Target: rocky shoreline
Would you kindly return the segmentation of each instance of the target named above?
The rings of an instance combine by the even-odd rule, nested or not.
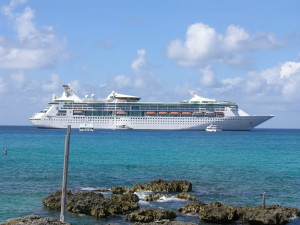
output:
[[[183,180],[173,180],[169,181],[158,179],[145,184],[136,184],[129,188],[118,186],[113,187],[109,190],[112,194],[105,198],[103,194],[95,192],[82,192],[72,193],[68,190],[67,197],[67,203],[66,210],[75,213],[90,215],[99,218],[106,218],[112,215],[122,215],[126,221],[136,224],[162,224],[179,225],[183,224],[190,225],[195,223],[175,221],[174,220],[180,212],[182,214],[192,213],[200,218],[200,220],[210,223],[227,224],[229,223],[257,225],[268,225],[266,224],[280,225],[287,224],[291,219],[300,215],[300,210],[295,208],[287,207],[276,205],[268,206],[264,208],[260,206],[257,207],[225,205],[219,202],[207,203],[196,201],[196,197],[188,192],[192,191],[192,185],[189,181]],[[178,212],[162,209],[157,209],[141,208],[137,201],[141,200],[135,193],[150,191],[152,192],[142,200],[146,201],[156,201],[163,197],[168,198],[170,193],[176,194],[176,198],[186,199],[191,202],[179,208]],[[32,215],[31,216],[9,220],[0,225],[21,224],[28,224],[32,225],[45,224],[54,224],[60,225],[61,223],[52,219],[46,218],[38,218],[38,216]],[[57,191],[42,200],[43,204],[49,209],[60,210],[61,192]],[[21,223],[26,220],[29,223]]]

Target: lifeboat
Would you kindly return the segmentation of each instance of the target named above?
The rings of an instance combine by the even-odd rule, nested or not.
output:
[[[224,112],[216,112],[216,116],[219,117],[224,117]]]
[[[168,112],[159,112],[160,117],[161,116],[165,116],[168,115]]]
[[[156,115],[156,112],[152,111],[148,111],[147,113],[146,111],[146,115]]]
[[[170,112],[170,115],[173,116],[179,116],[181,114],[178,112]]]
[[[190,112],[182,112],[182,116],[191,116],[193,114]]]
[[[206,114],[203,112],[195,112],[194,111],[193,116],[197,117],[204,116]]]
[[[82,110],[73,110],[73,115],[84,115],[84,111]]]
[[[119,115],[127,115],[127,112],[125,111],[117,111],[116,114]]]
[[[216,113],[214,112],[205,112],[205,116],[208,117],[215,117],[216,115]]]

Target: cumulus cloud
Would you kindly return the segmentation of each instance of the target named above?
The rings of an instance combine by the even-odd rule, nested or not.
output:
[[[281,67],[280,72],[280,78],[288,78],[292,75],[298,73],[299,73],[300,69],[300,63],[298,62],[288,62],[284,63]]]
[[[146,64],[147,66],[146,51],[143,49],[139,49],[138,51],[137,49],[138,58],[133,61],[131,65],[131,67],[136,74],[140,74],[146,72],[145,69]]]
[[[229,78],[225,79],[221,79],[216,81],[216,86],[212,90],[219,93],[237,95],[240,97],[244,96],[250,96],[254,99],[261,101],[268,101],[273,102],[276,98],[276,101],[285,102],[294,102],[300,100],[300,62],[285,62],[279,65],[257,72],[249,72],[246,76],[242,77]]]
[[[159,78],[155,76],[147,69],[148,65],[148,61],[146,56],[146,52],[144,49],[140,49],[138,50],[137,51],[137,57],[131,64],[131,68],[134,73],[134,75],[132,76],[128,76],[123,74],[115,76],[112,80],[116,87],[121,89],[128,88],[142,89],[146,88],[150,89],[154,89],[158,86],[160,82]]]
[[[156,77],[147,69],[148,63],[146,56],[146,51],[143,49],[139,49],[141,50],[137,50],[138,57],[132,62],[131,67],[133,71],[134,71],[136,76],[134,80],[134,86],[137,88],[146,88],[146,87],[150,89],[157,87],[159,84],[160,80]]]
[[[236,25],[230,25],[226,30],[225,34],[219,33],[213,28],[203,23],[196,23],[188,27],[186,34],[186,41],[176,40],[171,41],[167,48],[167,55],[168,57],[176,60],[181,66],[196,67],[201,67],[218,63],[223,63],[231,65],[240,65],[248,62],[245,51],[253,51],[278,47],[280,44],[272,34],[264,33],[260,32],[252,35],[247,32],[244,28]]]
[[[15,7],[24,4],[26,0],[12,0],[9,4],[1,7],[2,14],[9,20],[16,35],[16,39],[6,38],[0,35],[0,68],[9,69],[27,69],[40,68],[53,67],[58,60],[65,59],[67,56],[65,49],[66,41],[58,38],[53,27],[47,26],[37,27],[34,21],[35,14],[34,10],[29,7],[25,7],[21,13],[14,12]]]

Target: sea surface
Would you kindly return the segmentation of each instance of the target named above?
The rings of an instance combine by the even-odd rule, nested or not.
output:
[[[68,187],[74,191],[84,190],[107,189],[117,185],[129,187],[137,183],[146,183],[159,178],[168,180],[175,179],[183,179],[192,182],[193,186],[192,194],[197,195],[197,200],[205,202],[212,202],[219,201],[225,204],[232,204],[242,206],[247,205],[256,206],[262,204],[262,193],[267,192],[266,205],[276,204],[300,208],[300,129],[255,129],[250,132],[219,132],[213,133],[201,131],[174,131],[98,130],[90,133],[80,132],[76,130],[71,130]],[[39,129],[28,126],[0,126],[0,223],[10,218],[34,214],[59,219],[60,211],[50,210],[43,206],[41,199],[61,188],[62,180],[63,161],[66,130],[62,129]],[[131,224],[124,221],[122,216],[114,216],[107,219],[98,219],[90,216],[66,213],[65,221],[75,224]],[[176,211],[180,207],[190,202],[171,197],[150,203],[143,201],[138,202],[142,208],[164,208]],[[178,212],[177,220],[194,222],[200,224],[206,224],[193,215],[183,215]],[[295,218],[288,224],[300,224],[300,218]],[[5,148],[8,152],[7,156],[1,151]]]

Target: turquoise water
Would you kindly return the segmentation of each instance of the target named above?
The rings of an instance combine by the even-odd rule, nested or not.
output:
[[[219,201],[225,204],[260,206],[263,192],[267,192],[267,204],[277,204],[300,208],[300,130],[256,129],[251,132],[222,132],[212,133],[197,131],[139,131],[131,130],[112,131],[98,130],[92,133],[83,133],[72,129],[71,134],[68,187],[74,190],[100,188],[109,188],[116,185],[120,185],[128,187],[136,183],[146,183],[157,178],[168,179],[185,179],[191,181],[193,185],[193,192],[199,201],[210,202]],[[62,176],[64,145],[66,130],[37,129],[32,127],[0,126],[0,148],[9,150],[7,156],[0,152],[0,223],[9,218],[27,215],[32,213],[59,218],[59,212],[49,210],[43,207],[40,199],[61,188]],[[126,224],[119,215],[106,220],[98,219],[89,216],[67,213],[66,221],[75,224],[102,224],[113,223]],[[141,207],[160,207],[175,210],[189,202],[172,199],[168,201],[149,203],[141,202]],[[205,224],[192,216],[179,215],[178,220],[189,221]],[[300,220],[296,219],[289,224],[300,224]]]

